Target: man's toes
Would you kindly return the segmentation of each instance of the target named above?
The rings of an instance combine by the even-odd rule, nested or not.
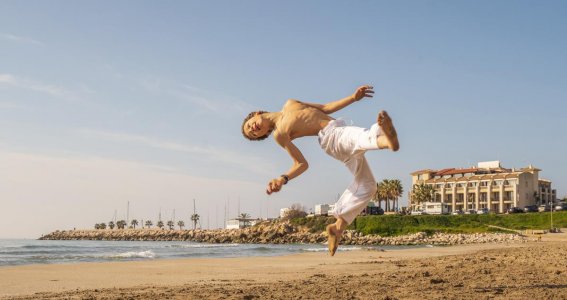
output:
[[[382,126],[380,125],[382,125],[384,120],[384,116],[381,114],[383,113],[379,113],[377,120],[378,125]]]

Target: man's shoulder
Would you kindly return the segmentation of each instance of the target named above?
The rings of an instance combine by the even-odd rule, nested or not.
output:
[[[290,134],[286,131],[282,130],[279,128],[274,131],[273,136],[274,140],[279,144],[283,146],[283,145],[292,140],[291,139]]]
[[[296,110],[305,107],[305,104],[298,100],[289,98],[291,99],[286,100],[286,101],[283,107],[283,110]]]

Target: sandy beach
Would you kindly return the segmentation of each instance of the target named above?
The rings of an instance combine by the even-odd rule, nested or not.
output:
[[[0,298],[5,299],[288,299],[455,299],[567,299],[567,233],[546,234],[540,242],[532,241],[525,243],[468,245],[385,251],[359,251],[339,252],[334,258],[322,253],[311,253],[274,257],[162,260],[135,262],[63,264],[59,265],[34,265],[0,268]]]

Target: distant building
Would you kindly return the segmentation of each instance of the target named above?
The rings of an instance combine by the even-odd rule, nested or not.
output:
[[[539,178],[540,169],[530,166],[519,169],[510,169],[502,168],[499,161],[479,162],[477,167],[465,168],[451,168],[439,170],[422,170],[411,173],[412,177],[412,185],[425,184],[433,186],[435,190],[434,202],[446,203],[450,212],[457,210],[465,211],[473,209],[478,210],[487,207],[491,212],[504,213],[510,207],[524,207],[530,205],[539,205],[556,201],[556,190],[551,189],[551,181]],[[409,197],[411,211],[422,207],[415,200],[410,189]]]
[[[423,211],[422,209],[423,213],[428,214],[436,215],[437,214],[447,214],[450,212],[448,203],[436,202],[426,202],[422,204]]]
[[[289,208],[281,208],[280,211],[280,218],[284,218],[289,210],[291,209]]]
[[[245,218],[247,219],[242,218],[238,218],[236,219],[231,219],[226,222],[226,229],[240,229],[250,227],[255,225],[259,220],[260,219],[253,219]]]
[[[330,209],[330,205],[328,204],[318,204],[316,205],[315,206],[315,211],[314,215],[319,216],[323,215],[327,216],[329,213]]]

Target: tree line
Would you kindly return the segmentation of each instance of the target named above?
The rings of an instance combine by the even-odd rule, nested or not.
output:
[[[126,227],[134,229],[140,224],[137,219],[133,219],[130,223],[130,227],[125,220],[120,220],[116,222],[112,221],[105,223],[98,223],[94,225],[94,228],[98,230],[99,229],[126,229]],[[179,220],[176,225],[175,222],[171,220],[164,223],[164,222],[160,220],[156,223],[155,228],[163,229],[167,226],[171,231],[177,225],[181,231],[185,225],[185,221]],[[155,224],[150,220],[146,220],[141,226],[141,228],[151,228]],[[199,220],[199,215],[195,214],[190,217],[194,223],[194,229],[196,228],[196,224]]]

